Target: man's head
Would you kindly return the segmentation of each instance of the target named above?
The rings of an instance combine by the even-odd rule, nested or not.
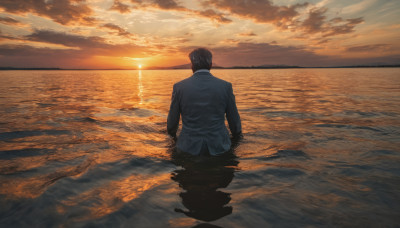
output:
[[[198,48],[194,50],[188,55],[192,64],[192,68],[193,72],[194,72],[201,69],[206,69],[210,70],[212,66],[212,53],[208,50],[205,48]]]

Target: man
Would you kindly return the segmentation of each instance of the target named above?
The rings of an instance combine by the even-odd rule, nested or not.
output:
[[[231,145],[229,133],[225,125],[225,113],[233,137],[240,137],[242,132],[240,117],[236,105],[231,83],[224,81],[213,76],[210,72],[212,65],[212,55],[210,51],[204,48],[199,48],[192,51],[189,55],[194,75],[177,83],[173,86],[173,90],[170,109],[168,114],[167,127],[168,134],[175,138],[179,123],[180,115],[182,115],[182,129],[176,144],[177,150],[189,153],[193,155],[220,155],[229,150]]]

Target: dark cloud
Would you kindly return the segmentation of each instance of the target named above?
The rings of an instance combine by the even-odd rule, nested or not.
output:
[[[333,18],[327,22],[325,14],[327,12],[328,8],[314,8],[309,11],[307,19],[302,22],[300,27],[308,34],[321,33],[323,37],[327,37],[342,34],[346,34],[354,32],[354,27],[364,21],[362,17],[359,18],[347,19],[346,20],[340,17]]]
[[[142,54],[147,48],[140,46],[132,44],[110,44],[103,38],[95,36],[88,37],[57,32],[53,31],[40,30],[34,32],[34,33],[25,37],[26,40],[46,43],[62,45],[68,47],[74,48],[79,50],[83,53],[87,53],[91,55],[114,56],[137,56]],[[59,57],[62,58],[62,56]]]
[[[322,67],[339,66],[362,65],[398,64],[400,61],[400,57],[399,55],[376,57],[354,58],[346,58],[320,55],[305,49],[305,47],[285,46],[278,45],[271,43],[239,43],[235,46],[231,47],[219,47],[211,49],[214,57],[214,62],[222,66],[227,66],[276,65],[293,65],[307,67]],[[188,53],[196,47],[187,47],[180,50],[184,53]]]
[[[354,31],[355,26],[365,21],[364,20],[361,16],[360,18],[349,19],[345,20],[342,19],[342,22],[334,23],[327,23],[327,24],[326,28],[321,32],[325,33],[323,35],[323,37],[335,36],[334,35],[346,34],[354,32],[355,30]]]
[[[317,44],[319,45],[328,43],[331,39],[317,39]]]
[[[33,41],[37,41],[47,43],[58,44],[63,45],[69,47],[79,47],[81,48],[88,47],[92,48],[101,47],[105,45],[105,41],[103,38],[99,37],[88,37],[63,33],[61,33],[49,30],[39,30],[25,37],[28,40]]]
[[[155,8],[163,10],[171,10],[185,12],[192,15],[207,18],[214,21],[221,23],[228,23],[232,22],[232,20],[226,17],[225,14],[218,12],[213,9],[195,10],[189,9],[181,5],[176,1],[172,0],[131,0],[132,3],[134,3],[136,8],[141,8],[141,9],[150,7],[151,8]]]
[[[304,34],[310,34],[321,33],[322,38],[342,34],[354,32],[355,26],[363,22],[363,18],[343,19],[339,17],[329,20],[327,20],[326,14],[328,10],[327,8],[311,8],[307,14],[307,18],[302,21],[298,18],[300,9],[310,5],[309,3],[296,4],[287,6],[280,6],[276,5],[270,0],[237,0],[233,1],[229,0],[203,0],[203,6],[206,7],[212,6],[222,10],[227,11],[233,15],[252,20],[259,23],[268,23],[273,24],[279,28],[284,30],[299,31],[303,31]]]
[[[246,36],[247,37],[256,36],[258,35],[253,32],[248,32],[246,33],[241,33],[237,35],[242,36]]]
[[[0,41],[5,40],[20,40],[20,38],[10,36],[6,35],[3,34],[1,30],[0,31]]]
[[[304,30],[308,33],[313,33],[320,32],[324,24],[324,22],[326,18],[325,14],[327,10],[326,8],[320,8],[318,9],[314,8],[309,11],[308,17],[307,19],[303,21],[302,26]]]
[[[115,0],[114,3],[110,9],[113,10],[119,11],[121,13],[127,13],[131,12],[129,5],[123,3],[117,0]]]
[[[14,38],[3,34],[3,33],[0,29],[0,41],[5,40],[13,40]]]
[[[70,55],[74,53],[78,53],[80,51],[69,49],[70,50],[66,50],[47,48],[38,48],[27,45],[0,45],[0,56],[5,56],[9,57],[18,56],[47,56],[51,57],[58,56],[60,52],[67,53]]]
[[[238,45],[234,47],[221,47],[212,49],[217,63],[224,66],[231,66],[240,65],[244,66],[255,65],[288,65],[311,66],[316,66],[322,63],[325,64],[329,62],[332,58],[325,56],[321,56],[300,47],[286,46],[274,45],[267,43],[238,43]]]
[[[87,24],[91,24],[95,23],[95,19],[91,17],[93,11],[81,0],[54,0],[50,1],[44,0],[0,0],[0,8],[1,8],[10,13],[19,14],[33,13],[38,15],[47,17],[61,24],[73,24],[78,23]]]
[[[127,31],[116,25],[111,23],[106,23],[108,24],[105,24],[100,27],[105,28],[118,32],[117,33],[118,35],[123,36],[128,36],[132,34]]]
[[[187,9],[183,7],[179,5],[178,4],[178,3],[173,0],[153,0],[153,3],[159,7],[159,8],[164,9]]]
[[[21,23],[19,21],[14,19],[10,17],[0,17],[0,23],[12,25],[16,25]]]
[[[229,19],[224,16],[224,14],[220,13],[217,12],[211,9],[206,9],[208,10],[200,11],[193,11],[194,13],[199,15],[210,19],[221,23],[229,23],[233,21]]]
[[[272,1],[266,0],[237,0],[233,1],[229,0],[209,0],[203,1],[203,5],[208,6],[210,5],[229,12],[238,16],[246,18],[255,20],[256,22],[267,23],[272,23],[280,27],[285,27],[289,25],[294,23],[294,17],[298,15],[297,9],[308,5],[309,3],[297,4],[290,6],[277,6],[272,3]]]
[[[85,53],[78,50],[74,50],[68,49],[67,50],[46,48],[39,48],[26,45],[0,45],[0,66],[3,67],[69,67],[73,68],[73,67],[80,64],[83,60],[91,58],[90,53]]]
[[[144,8],[148,7],[152,7],[167,10],[177,10],[181,11],[181,10],[185,11],[188,10],[188,9],[178,4],[176,1],[172,0],[131,0],[132,4],[133,2],[136,7]]]
[[[350,52],[363,52],[380,51],[385,51],[390,50],[390,45],[386,44],[375,44],[373,45],[367,45],[355,46],[349,47],[345,50],[347,51]]]
[[[154,54],[149,47],[145,47],[132,44],[111,44],[102,38],[93,36],[88,37],[51,31],[41,31],[39,30],[30,35],[19,38],[19,40],[41,42],[45,47],[35,47],[27,45],[10,45],[8,44],[0,45],[0,66],[29,67],[67,67],[71,68],[78,67],[98,67],[97,63],[89,60],[97,56],[112,57],[135,57],[139,58]],[[48,44],[55,44],[63,46],[67,48],[50,48]],[[82,64],[85,60],[86,64]]]

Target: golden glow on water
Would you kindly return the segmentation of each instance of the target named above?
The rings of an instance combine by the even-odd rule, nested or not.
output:
[[[10,213],[8,219],[18,225],[21,218],[28,219],[34,225],[51,217],[54,227],[67,223],[71,226],[90,224],[101,226],[112,220],[117,226],[160,227],[185,227],[207,222],[224,227],[257,227],[282,225],[282,221],[292,221],[299,226],[313,226],[320,224],[336,225],[336,218],[340,217],[343,226],[351,226],[355,216],[373,217],[378,215],[378,220],[395,221],[387,207],[398,208],[388,202],[394,202],[397,196],[398,181],[395,175],[398,165],[400,98],[398,68],[392,69],[305,69],[279,70],[211,70],[215,75],[232,83],[243,125],[244,139],[235,150],[236,157],[217,162],[211,159],[209,166],[202,166],[194,162],[176,158],[171,149],[172,141],[166,134],[166,122],[173,84],[191,75],[191,70],[155,71],[151,70],[117,71],[29,71],[29,76],[20,71],[0,72],[0,147],[0,201],[3,205],[0,214]],[[365,208],[375,208],[382,214],[371,216],[371,210]],[[375,224],[368,219],[360,225]],[[387,197],[388,201],[381,201],[380,196]]]
[[[138,72],[138,82],[139,80],[138,87],[138,95],[140,99],[139,105],[140,103],[140,105],[143,104],[143,91],[142,76],[142,72],[140,69]],[[141,65],[139,65],[139,68],[141,68]]]
[[[78,220],[85,219],[96,219],[116,211],[125,204],[141,196],[145,192],[155,187],[163,184],[170,179],[170,174],[154,175],[135,175],[133,174],[126,178],[108,183],[99,187],[62,201],[63,207],[77,207],[89,204],[95,201],[96,203],[87,208],[90,212],[85,217],[77,218]],[[57,209],[61,211],[66,211],[66,209],[61,207]]]

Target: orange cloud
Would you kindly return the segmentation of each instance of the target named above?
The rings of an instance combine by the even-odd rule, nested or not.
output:
[[[237,35],[241,36],[245,36],[249,37],[253,36],[257,36],[258,35],[253,32],[248,32],[246,33],[241,33]]]
[[[117,32],[118,35],[123,36],[127,36],[131,35],[131,33],[114,24],[110,23],[106,23],[108,24],[105,24],[101,26],[100,27],[109,29]]]
[[[327,11],[327,8],[314,8],[309,11],[307,19],[301,23],[301,27],[305,32],[310,34],[317,33],[321,33],[323,37],[327,37],[341,34],[345,34],[349,33],[354,32],[354,27],[358,24],[364,22],[363,18],[357,18],[349,19],[345,20],[340,17],[334,18],[326,22],[326,16],[324,15]]]
[[[297,4],[286,6],[279,6],[275,5],[269,0],[262,1],[254,0],[238,0],[234,1],[226,0],[205,0],[202,5],[207,6],[211,5],[219,9],[227,11],[234,15],[244,18],[253,20],[259,23],[269,23],[273,24],[279,28],[285,30],[298,31],[299,29],[307,34],[322,33],[322,37],[326,37],[354,32],[354,27],[364,21],[363,18],[343,19],[339,17],[328,21],[326,21],[326,16],[327,8],[312,8],[308,13],[308,17],[302,22],[298,17],[300,14],[298,10],[310,5],[309,3]],[[323,42],[327,42],[326,38]]]
[[[199,10],[195,10],[189,9],[183,6],[178,4],[175,0],[130,0],[134,4],[131,8],[138,8],[142,9],[149,8],[155,8],[163,10],[171,10],[183,12],[194,15],[194,16],[198,16],[212,20],[221,23],[229,23],[233,21],[226,17],[225,14],[216,11],[212,9]],[[117,10],[123,13],[130,12],[130,9],[128,5],[120,2],[119,0],[115,0],[114,5],[110,8],[113,10]]]
[[[188,10],[184,7],[179,5],[176,1],[172,0],[131,0],[131,2],[136,6],[134,7],[139,7],[142,9],[148,7],[152,7],[167,10]]]
[[[96,56],[106,56],[110,58],[135,57],[138,58],[150,56],[156,54],[158,50],[133,44],[110,44],[103,38],[95,36],[83,36],[44,30],[38,30],[33,33],[24,37],[14,38],[29,44],[29,42],[42,43],[44,47],[35,47],[28,45],[6,44],[0,45],[0,60],[2,66],[11,66],[13,65],[22,67],[41,66],[49,66],[72,67],[80,64],[83,60],[90,65],[94,66],[97,64],[86,62]],[[51,45],[60,45],[68,48],[56,49],[58,48],[50,48]],[[118,66],[118,63],[113,62],[113,67]]]
[[[0,23],[11,25],[15,25],[22,24],[19,21],[14,19],[10,17],[0,17]]]
[[[121,13],[129,13],[131,11],[129,5],[121,3],[120,1],[116,0],[115,0],[113,6],[109,9],[119,11]]]
[[[0,8],[1,8],[10,13],[19,14],[33,13],[34,14],[47,17],[61,24],[74,24],[78,23],[87,24],[91,24],[95,23],[95,19],[91,17],[93,13],[90,7],[84,4],[82,0],[56,0],[52,1],[40,0],[2,0],[0,3]]]
[[[39,30],[25,37],[27,41],[28,40],[54,44],[59,44],[64,46],[77,48],[81,50],[82,54],[89,55],[119,56],[121,57],[126,56],[130,56],[143,57],[143,51],[149,52],[151,48],[147,48],[133,44],[110,44],[103,38],[95,36],[89,36],[89,37],[58,32],[52,31],[43,30]]]
[[[342,23],[336,24],[338,23],[327,23],[327,28],[323,30],[324,34],[323,37],[327,37],[336,35],[345,34],[351,33],[355,31],[354,28],[356,25],[361,23],[365,21],[364,20],[361,16],[360,18],[356,18],[344,20],[340,18],[337,19],[340,19]]]
[[[376,44],[372,45],[364,45],[348,47],[346,50],[346,51],[351,52],[363,52],[380,51],[387,51],[391,49],[391,45],[385,44]]]
[[[326,8],[315,9],[315,8],[311,10],[310,9],[307,19],[303,21],[302,26],[305,31],[309,33],[313,33],[320,32],[323,25],[324,25],[324,21],[326,18],[325,14],[327,10]]]
[[[270,65],[292,65],[313,67],[318,66],[340,66],[357,65],[380,64],[384,63],[389,64],[397,64],[400,60],[400,55],[394,55],[378,57],[352,58],[346,58],[331,56],[317,54],[300,46],[288,46],[274,45],[271,43],[239,43],[232,47],[218,47],[212,49],[215,63],[222,66],[231,66]],[[187,47],[182,49],[182,52],[190,52],[194,47]]]
[[[221,23],[229,23],[233,21],[229,19],[224,16],[224,14],[220,13],[217,12],[211,9],[206,9],[208,10],[200,11],[191,11],[197,15],[199,15]]]
[[[265,23],[272,23],[280,27],[284,27],[288,25],[294,23],[294,18],[299,14],[296,9],[304,7],[308,5],[308,3],[301,4],[297,4],[290,6],[275,6],[272,2],[268,0],[264,1],[250,0],[238,0],[234,1],[226,0],[207,0],[203,2],[203,6],[207,6],[211,5],[216,7],[220,9],[228,11],[233,14],[245,18],[252,19],[258,22]]]

